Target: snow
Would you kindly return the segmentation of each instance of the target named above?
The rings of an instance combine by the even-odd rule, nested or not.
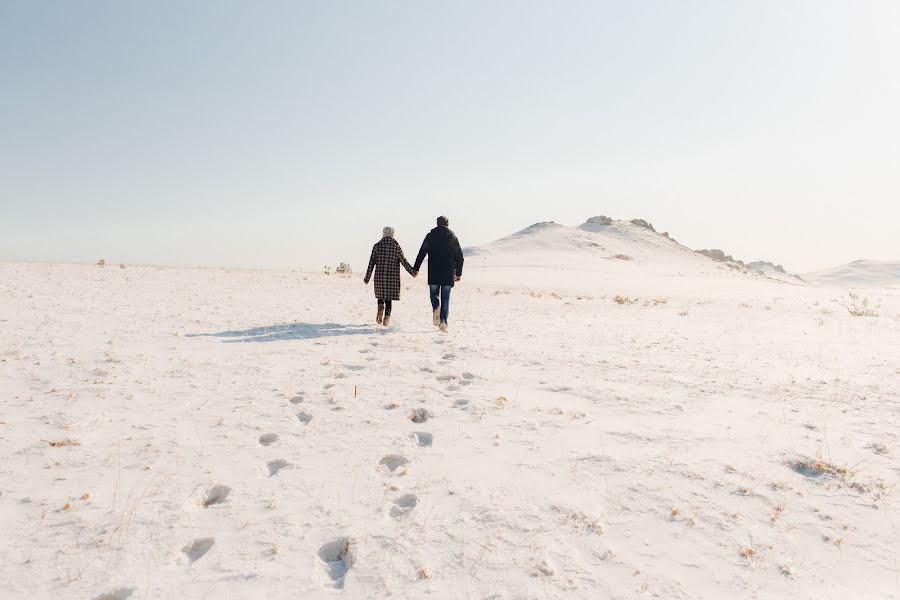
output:
[[[870,289],[878,317],[851,317],[845,289],[791,285],[729,268],[631,223],[616,222],[600,232],[549,224],[473,251],[452,300],[448,335],[434,331],[424,281],[407,279],[389,330],[374,325],[375,301],[360,277],[273,271],[0,263],[0,524],[7,540],[0,551],[0,598],[640,598],[894,598],[898,595],[896,483],[900,474],[900,300],[896,289]]]
[[[848,264],[806,274],[803,278],[821,285],[844,287],[889,287],[900,288],[900,261],[857,260]]]

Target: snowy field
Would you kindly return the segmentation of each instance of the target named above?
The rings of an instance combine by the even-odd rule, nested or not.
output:
[[[850,300],[847,288],[792,285],[738,273],[700,257],[592,259],[564,247],[546,265],[506,248],[508,241],[472,255],[451,303],[450,334],[438,334],[432,325],[424,281],[407,278],[389,330],[374,325],[375,301],[360,277],[269,271],[0,263],[0,531],[0,598],[247,598],[897,598],[900,594],[900,289],[865,289]],[[867,297],[877,316],[852,316],[847,309]]]

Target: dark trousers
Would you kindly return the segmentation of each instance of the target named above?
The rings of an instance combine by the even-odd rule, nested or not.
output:
[[[390,315],[392,310],[392,300],[388,299],[386,300],[382,299],[378,299],[378,307],[384,306],[385,310],[384,315]]]

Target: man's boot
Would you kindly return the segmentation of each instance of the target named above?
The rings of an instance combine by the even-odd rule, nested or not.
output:
[[[383,304],[379,304],[376,317],[376,321],[378,324],[382,324],[383,322],[385,308]]]
[[[437,308],[433,310],[433,322],[434,326],[439,326],[441,322],[440,318],[440,314],[441,308]]]

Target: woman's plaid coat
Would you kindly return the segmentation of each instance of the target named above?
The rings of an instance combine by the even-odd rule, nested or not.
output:
[[[400,265],[402,265],[411,276],[414,272],[412,267],[406,259],[398,242],[390,237],[385,237],[374,245],[365,278],[365,283],[369,282],[374,268],[374,290],[376,298],[383,300],[400,300]]]

